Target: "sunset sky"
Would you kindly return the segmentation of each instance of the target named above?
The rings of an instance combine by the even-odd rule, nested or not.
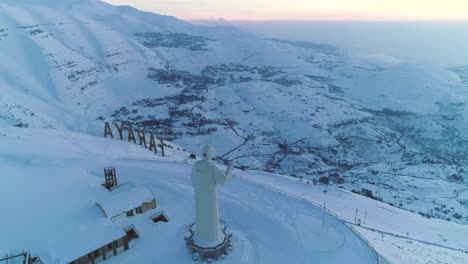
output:
[[[229,20],[374,20],[464,20],[468,20],[468,0],[289,0],[285,1],[277,0],[103,0],[110,3],[118,5],[130,5],[143,10],[174,16],[185,19],[216,19],[221,18]]]

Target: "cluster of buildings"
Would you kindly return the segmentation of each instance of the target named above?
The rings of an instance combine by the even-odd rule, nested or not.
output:
[[[50,215],[50,221],[46,222],[41,220],[42,216],[38,216],[38,222],[35,228],[37,234],[26,234],[32,232],[24,229],[12,230],[12,234],[18,234],[17,240],[28,237],[28,241],[24,241],[26,245],[30,245],[31,248],[0,252],[0,264],[13,264],[17,263],[30,264],[68,263],[73,264],[92,264],[109,258],[129,249],[129,242],[140,237],[140,233],[131,220],[139,215],[146,214],[148,221],[161,222],[166,222],[170,220],[164,211],[159,211],[155,195],[147,185],[136,185],[131,182],[118,183],[116,172],[114,168],[106,168],[104,172],[105,176],[105,183],[98,187],[100,200],[81,209],[74,211],[67,207],[67,198],[63,199],[63,212],[59,212],[62,208],[57,208],[57,212],[43,212]],[[41,244],[46,244],[55,251],[53,256],[34,255],[37,250],[36,245],[41,249]],[[62,214],[54,217],[53,213]]]

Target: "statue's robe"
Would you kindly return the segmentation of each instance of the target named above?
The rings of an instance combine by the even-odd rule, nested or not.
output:
[[[192,173],[192,182],[195,192],[196,225],[194,240],[197,245],[209,247],[218,245],[224,239],[220,229],[217,197],[216,188],[216,184],[225,184],[230,178],[230,172],[224,173],[220,171],[212,161],[205,159],[195,163]]]

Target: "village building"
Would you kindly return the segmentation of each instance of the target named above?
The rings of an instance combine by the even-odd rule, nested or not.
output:
[[[50,185],[37,182],[35,188],[30,188],[19,194],[20,199],[15,199],[19,207],[11,207],[8,214],[3,219],[4,224],[10,227],[3,237],[14,237],[13,241],[9,239],[0,240],[0,263],[44,264],[45,263],[94,264],[113,257],[129,249],[133,239],[141,237],[135,223],[137,216],[147,212],[146,221],[153,222],[167,222],[168,218],[163,211],[156,212],[156,199],[151,189],[145,185],[136,185],[131,182],[118,183],[115,169],[106,168],[103,179],[108,183],[98,188],[92,187],[82,182],[82,175],[74,174],[75,180],[71,181],[67,178],[54,177],[55,183],[61,188],[54,188],[54,196],[43,196],[42,194],[50,190]],[[35,224],[30,225],[31,215],[33,215]],[[86,192],[90,197],[79,195]],[[91,180],[93,176],[85,175]],[[21,210],[27,206],[29,210]],[[45,180],[50,176],[44,175]]]
[[[157,207],[155,196],[149,187],[145,185],[141,185],[135,186],[132,182],[128,182],[113,188],[101,201],[96,203],[96,207],[100,208],[105,217],[115,223],[116,222],[140,214],[142,214],[149,210],[154,209]]]
[[[98,259],[106,260],[111,255],[117,256],[116,255],[121,252],[129,249],[129,238],[126,232],[122,231],[118,238],[107,243],[93,250],[68,263],[71,264],[95,264]]]
[[[1,244],[2,248],[8,249],[8,254],[0,254],[0,263],[26,263],[31,264],[50,263],[93,264],[99,259],[106,259],[112,256],[129,249],[127,233],[108,219],[102,216],[102,212],[95,206],[86,205],[86,198],[82,204],[76,203],[72,200],[62,199],[67,202],[71,202],[72,206],[68,207],[62,206],[53,207],[57,214],[51,214],[52,209],[42,210],[37,210],[34,216],[35,225],[27,225],[25,221],[28,217],[23,218],[21,214],[15,214],[22,217],[14,219],[18,225],[9,225],[13,226],[6,235],[8,237],[15,237],[15,240],[8,240]],[[25,248],[29,249],[34,253],[14,251],[15,248]]]
[[[98,218],[104,218],[111,223],[115,228],[119,230],[112,238],[110,236],[105,244],[100,245],[89,252],[70,262],[70,264],[93,264],[100,259],[105,260],[110,256],[118,254],[129,249],[129,241],[140,237],[139,231],[134,225],[122,220],[130,218],[156,208],[156,200],[154,195],[150,188],[146,185],[136,185],[132,182],[128,182],[118,185],[115,168],[106,168],[104,171],[106,183],[108,183],[110,177],[113,183],[110,189],[108,184],[104,184],[100,201],[95,203],[95,208],[99,213]],[[162,214],[162,219],[166,218],[165,214]],[[116,225],[116,221],[122,224]],[[148,220],[152,219],[150,216]]]

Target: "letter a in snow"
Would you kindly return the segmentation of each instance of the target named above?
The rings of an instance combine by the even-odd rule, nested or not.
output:
[[[147,148],[146,138],[145,133],[144,131],[139,129],[140,130],[137,130],[138,137],[139,139],[139,143],[140,145],[144,145],[145,148]]]
[[[130,142],[134,142],[132,143],[136,144],[136,141],[132,126],[130,124],[128,131],[128,141]]]
[[[112,131],[108,122],[105,122],[105,124],[104,137],[107,138],[107,136],[111,136],[109,137],[114,138]]]
[[[124,126],[122,122],[120,127],[116,124],[114,124],[117,129],[121,140],[123,140],[123,128]]]
[[[163,139],[159,137],[158,140],[159,138],[160,143],[159,145],[161,149],[162,155],[162,157],[165,157],[165,149]]]
[[[150,138],[150,144],[149,149],[150,151],[154,151],[155,155],[157,153],[157,149],[155,141],[154,135],[155,134],[151,133]]]

